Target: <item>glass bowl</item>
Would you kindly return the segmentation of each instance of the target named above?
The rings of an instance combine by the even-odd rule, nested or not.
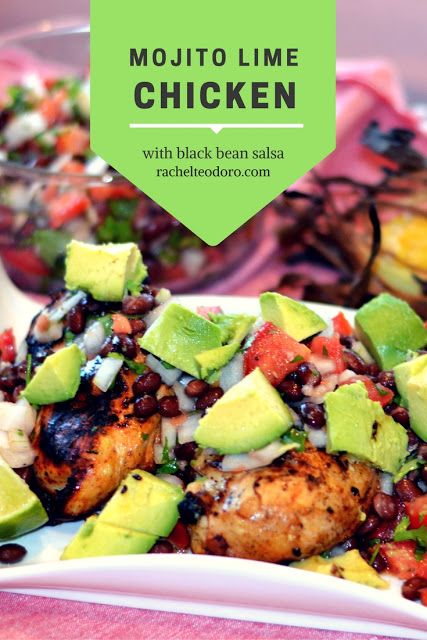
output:
[[[51,293],[62,286],[65,247],[70,237],[89,242],[122,241],[136,241],[140,247],[154,284],[167,287],[176,292],[199,291],[234,270],[252,255],[260,239],[260,216],[255,217],[217,247],[208,246],[148,197],[108,166],[100,176],[69,172],[61,167],[54,156],[48,166],[41,166],[30,140],[17,149],[13,157],[0,158],[0,255],[10,276],[22,289],[39,293]],[[54,24],[47,22],[12,33],[0,35],[0,78],[4,59],[15,69],[13,84],[16,84],[16,67],[22,64],[21,77],[34,71],[45,79],[54,80],[75,76],[84,77],[89,58],[89,29],[87,25],[64,22]],[[81,213],[69,216],[65,205],[53,215],[52,198],[61,204],[78,196],[87,203]],[[2,114],[0,110],[0,135]]]

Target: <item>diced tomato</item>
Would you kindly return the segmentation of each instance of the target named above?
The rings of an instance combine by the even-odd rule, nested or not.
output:
[[[61,171],[67,173],[76,173],[80,174],[84,172],[85,168],[83,163],[76,160],[71,160],[62,166]]]
[[[310,354],[310,350],[303,344],[297,342],[274,324],[267,322],[260,329],[256,334],[252,343],[245,353],[244,360],[244,370],[245,376],[255,370],[258,366],[272,385],[277,385],[290,373],[298,368],[302,361],[307,360]]]
[[[112,321],[113,319],[112,329],[115,333],[130,334],[132,333],[132,328],[130,323],[127,317],[121,314],[112,314]]]
[[[405,505],[406,512],[409,517],[410,521],[410,528],[416,529],[424,525],[427,527],[427,495],[423,495],[406,504]]]
[[[71,190],[62,194],[50,202],[48,206],[48,214],[50,218],[52,228],[58,228],[73,219],[80,216],[87,210],[90,205],[90,199],[84,194],[75,190]]]
[[[14,335],[12,329],[7,329],[0,334],[0,358],[2,361],[11,363],[15,361],[16,355],[16,345]]]
[[[343,312],[339,312],[332,320],[334,329],[334,331],[340,335],[345,337],[353,335],[353,328],[345,317]]]
[[[1,256],[4,261],[16,270],[36,276],[47,276],[51,273],[49,267],[45,264],[41,258],[37,256],[31,248],[5,248],[1,250]]]
[[[367,390],[369,399],[379,402],[383,408],[386,406],[392,401],[394,397],[394,393],[389,389],[382,385],[378,383],[374,383],[372,379],[367,376],[361,375],[355,375],[352,377],[345,381],[341,386],[353,383],[358,380],[363,382]]]
[[[427,589],[423,589],[421,590],[420,591],[420,595],[421,603],[425,606],[427,606]]]
[[[58,135],[56,145],[56,149],[59,154],[81,155],[89,148],[89,133],[83,128],[77,125],[75,125],[68,128]]]
[[[65,89],[61,89],[52,96],[48,96],[41,101],[39,108],[39,112],[44,118],[47,122],[49,126],[54,125],[61,116],[62,106],[67,98],[67,93]]]
[[[321,336],[316,336],[311,342],[310,348],[313,354],[333,360],[335,364],[335,373],[340,373],[344,371],[346,367],[343,357],[343,347],[340,342],[339,336],[336,334],[329,338]]]
[[[223,313],[223,312],[220,306],[198,306],[196,312],[197,310],[197,314],[203,317],[208,320],[209,320],[210,313],[211,314],[219,314]]]
[[[104,201],[114,199],[132,199],[137,197],[137,192],[134,186],[130,184],[124,183],[123,184],[111,185],[101,185],[89,188],[89,193],[92,199],[96,201]]]
[[[390,572],[403,580],[411,578],[418,574],[418,570],[421,563],[417,561],[415,555],[416,545],[415,541],[404,541],[402,542],[392,542],[381,545],[381,553],[385,556]]]
[[[190,540],[188,532],[184,524],[179,521],[171,533],[168,538],[174,545],[180,549],[187,549],[190,545]]]

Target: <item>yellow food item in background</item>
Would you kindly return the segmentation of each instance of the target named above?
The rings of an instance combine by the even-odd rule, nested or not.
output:
[[[427,270],[427,218],[420,216],[408,215],[406,214],[397,216],[388,222],[382,224],[382,250],[395,256],[403,263],[415,269]]]

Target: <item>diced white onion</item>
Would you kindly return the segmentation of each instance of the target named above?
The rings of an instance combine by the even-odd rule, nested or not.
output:
[[[342,372],[342,373],[338,375],[338,385],[342,384],[355,377],[355,372],[348,369],[347,369]]]
[[[185,388],[181,382],[175,382],[172,387],[178,399],[180,410],[186,412],[190,412],[194,410],[195,406],[194,399],[189,397],[185,392]]]
[[[9,448],[9,442],[8,433],[5,431],[0,431],[0,449],[7,448],[5,449]]]
[[[318,448],[325,448],[327,443],[327,435],[325,430],[321,429],[318,430],[314,429],[308,429],[308,439],[312,445]]]
[[[52,173],[55,173],[61,171],[65,165],[67,165],[72,159],[72,155],[70,154],[62,154],[57,157],[47,166],[47,170]]]
[[[223,472],[230,472],[253,469],[258,467],[267,466],[284,453],[294,447],[285,444],[278,440],[276,440],[265,447],[255,451],[244,454],[233,454],[225,455],[221,464]]]
[[[21,362],[25,361],[28,353],[28,347],[27,343],[24,339],[19,346],[16,357],[16,362]]]
[[[54,342],[61,339],[64,330],[63,325],[59,323],[51,322],[49,318],[45,312],[43,315],[47,318],[48,322],[48,328],[43,331],[39,329],[39,321],[36,321],[33,332],[34,338],[39,342],[43,344]],[[41,315],[39,319],[41,320]]]
[[[335,363],[332,359],[321,356],[316,355],[311,353],[309,360],[317,369],[322,375],[327,375],[325,374],[331,373],[335,371]]]
[[[0,430],[7,432],[17,430],[22,430],[25,434],[29,435],[34,428],[36,420],[36,413],[26,399],[20,399],[17,403],[7,402],[0,402]]]
[[[181,263],[187,274],[191,277],[196,276],[200,271],[206,262],[206,258],[204,252],[199,249],[193,248],[188,248],[183,251],[181,255]]]
[[[380,473],[380,487],[382,492],[388,495],[392,495],[394,487],[392,475],[387,473]]]
[[[144,321],[148,329],[154,323],[163,312],[166,307],[166,304],[162,304],[156,307],[146,315],[144,317]]]
[[[164,303],[168,301],[171,297],[171,293],[168,289],[164,288],[160,288],[158,292],[155,297],[155,300],[159,305]]]
[[[232,387],[236,385],[239,381],[243,379],[244,375],[243,368],[243,364],[244,358],[242,353],[237,353],[226,366],[222,368],[220,376],[220,385],[224,392],[228,391]]]
[[[110,388],[114,381],[123,364],[123,360],[116,358],[107,357],[102,360],[101,365],[97,371],[93,380],[93,384],[102,391],[105,392]]]
[[[200,412],[194,412],[196,413],[189,414],[184,423],[179,426],[177,431],[178,441],[181,444],[194,441],[194,434],[198,426],[202,413]]]
[[[161,424],[161,442],[164,447],[167,443],[168,450],[172,448],[176,445],[177,441],[177,428],[174,424],[171,419],[163,417]]]
[[[160,361],[155,357],[151,354],[148,354],[145,362],[148,367],[154,372],[159,374],[162,380],[166,385],[171,386],[178,380],[182,373],[182,371],[178,369],[174,368],[170,368],[164,367]]]
[[[15,116],[6,126],[3,131],[4,138],[9,149],[15,149],[20,146],[25,142],[32,139],[46,130],[48,126],[44,117],[38,111],[31,111]]]
[[[333,374],[323,378],[321,384],[315,387],[311,387],[310,385],[304,385],[302,389],[304,395],[310,398],[310,401],[316,404],[322,404],[324,400],[324,396],[329,392],[334,390],[337,385],[338,381],[338,376],[335,374]]]
[[[74,307],[85,297],[85,293],[82,291],[78,291],[77,293],[69,297],[63,301],[60,305],[53,309],[49,313],[50,320],[53,322],[58,322],[64,318],[70,310]]]
[[[109,166],[107,162],[100,157],[99,156],[95,156],[85,164],[85,174],[93,176],[100,176],[104,174],[107,170]]]
[[[11,450],[18,452],[26,451],[32,448],[28,437],[22,429],[18,430],[9,431],[8,435],[9,447]]]
[[[35,451],[31,448],[24,451],[15,451],[8,448],[4,448],[0,447],[0,454],[10,467],[14,468],[18,468],[30,466],[33,463],[36,456]]]
[[[105,331],[104,327],[101,322],[95,320],[86,331],[84,335],[83,342],[84,348],[89,358],[96,356],[100,351],[104,343],[105,339]]]
[[[41,100],[47,95],[47,91],[45,86],[41,78],[38,74],[34,73],[30,73],[23,76],[22,82],[25,87],[29,92],[31,97],[37,100]]]
[[[184,484],[182,480],[181,479],[174,475],[168,474],[159,474],[158,473],[157,478],[161,479],[167,482],[172,485],[177,486],[184,488]]]

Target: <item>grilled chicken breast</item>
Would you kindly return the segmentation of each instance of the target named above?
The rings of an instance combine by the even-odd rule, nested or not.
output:
[[[90,382],[90,371],[74,400],[43,407],[38,414],[33,445],[37,454],[34,464],[36,480],[43,492],[51,496],[54,514],[58,517],[77,518],[94,510],[110,496],[127,473],[134,468],[151,469],[154,465],[154,444],[160,429],[160,419],[158,414],[144,421],[134,416],[132,385],[136,376],[132,371],[121,369],[112,390],[102,394]],[[91,366],[97,366],[94,360]]]
[[[351,536],[360,524],[362,512],[367,510],[378,487],[378,479],[375,471],[363,463],[351,462],[345,457],[338,456],[334,457],[313,448],[308,448],[303,452],[291,452],[268,467],[233,473],[222,473],[207,461],[197,469],[210,479],[202,483],[196,482],[188,486],[187,491],[197,495],[205,512],[191,528],[191,545],[193,552],[254,559],[271,562],[289,561],[323,552]]]

